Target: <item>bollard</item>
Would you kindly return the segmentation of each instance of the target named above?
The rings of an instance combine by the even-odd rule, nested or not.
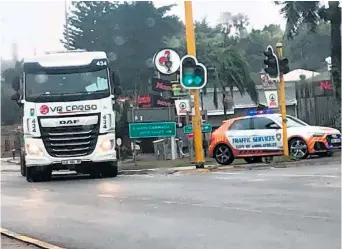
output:
[[[17,150],[13,149],[12,150],[12,155],[14,161],[15,159],[15,151]]]

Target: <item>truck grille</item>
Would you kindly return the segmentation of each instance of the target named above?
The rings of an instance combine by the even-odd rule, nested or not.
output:
[[[335,147],[340,147],[341,145],[341,135],[327,135],[326,138],[327,141],[330,146]],[[339,139],[340,142],[334,142],[335,139]]]
[[[55,157],[72,157],[85,156],[91,154],[94,150],[96,146],[97,140],[99,133],[99,123],[94,125],[80,126],[50,127],[41,127],[41,133],[45,148],[50,156]]]

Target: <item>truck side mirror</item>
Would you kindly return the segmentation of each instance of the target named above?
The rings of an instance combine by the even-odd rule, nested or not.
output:
[[[110,79],[112,89],[114,90],[114,94],[116,97],[120,95],[121,93],[122,95],[122,92],[120,80],[119,76],[116,73],[112,72],[111,73],[111,81]]]
[[[15,76],[12,81],[12,87],[14,91],[18,92],[20,88],[20,78],[17,76]]]
[[[18,101],[20,100],[20,94],[17,92],[16,92],[11,96],[11,100]]]
[[[20,92],[16,92],[11,96],[11,100],[17,101],[16,102],[20,108],[21,106],[22,108],[23,103],[22,105],[20,98],[21,97],[19,93]]]

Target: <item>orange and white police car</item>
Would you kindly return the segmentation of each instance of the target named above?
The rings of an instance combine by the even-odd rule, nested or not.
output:
[[[280,114],[272,113],[271,109],[259,111],[250,111],[248,116],[234,118],[226,121],[216,130],[212,134],[209,149],[210,156],[216,159],[219,164],[228,165],[232,163],[235,158],[243,158],[248,163],[261,162],[262,157],[275,156],[283,154],[282,119]],[[333,151],[341,149],[341,132],[333,128],[325,127],[311,126],[297,118],[287,115],[287,132],[288,136],[289,152],[291,156],[302,160],[312,154],[316,154],[322,156],[331,156]]]

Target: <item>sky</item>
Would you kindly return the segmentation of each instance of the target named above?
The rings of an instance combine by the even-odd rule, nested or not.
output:
[[[48,51],[56,51],[64,49],[60,42],[63,30],[63,24],[65,23],[64,10],[65,3],[63,0],[55,1],[51,0],[39,1],[34,1],[0,0],[0,54],[4,60],[12,57],[12,43],[17,43],[19,56],[20,58],[33,55],[35,51],[38,55]],[[273,1],[245,1],[241,0],[237,1],[209,1],[195,0],[193,3],[193,15],[195,20],[199,20],[205,17],[210,24],[215,25],[218,21],[221,12],[230,12],[234,14],[242,13],[248,16],[251,28],[261,28],[265,25],[274,24],[280,24],[283,29],[285,26],[285,21],[279,14],[279,7],[274,5]],[[157,7],[167,4],[178,4],[171,13],[179,16],[184,21],[184,6],[182,1],[168,1],[161,0],[154,2]],[[67,0],[69,4],[72,1]]]

